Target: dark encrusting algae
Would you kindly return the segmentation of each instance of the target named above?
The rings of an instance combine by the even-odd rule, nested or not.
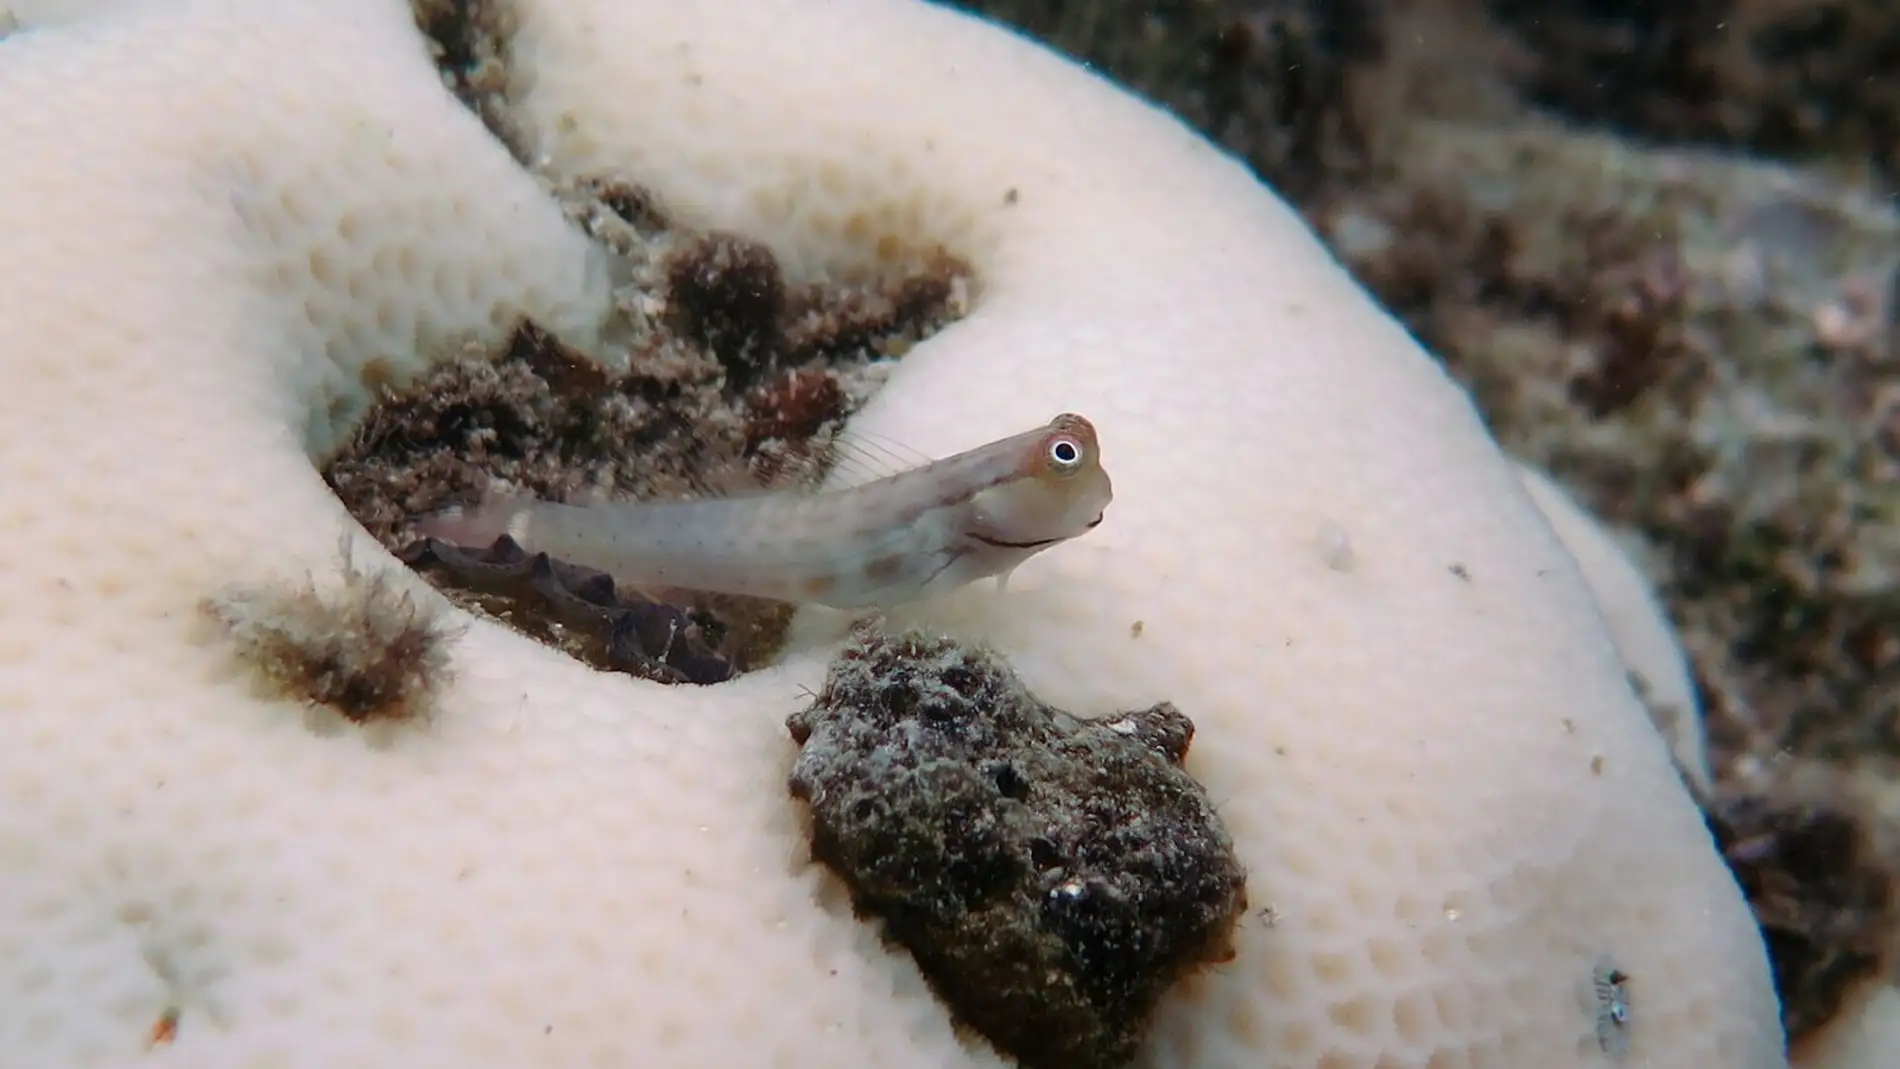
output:
[[[1109,1069],[1132,1060],[1159,997],[1185,974],[1232,957],[1231,933],[1246,908],[1245,875],[1207,792],[1181,768],[1194,731],[1189,719],[1169,704],[1094,720],[1079,719],[1039,702],[997,655],[916,632],[895,635],[860,628],[832,662],[821,694],[786,723],[800,750],[789,781],[792,793],[810,806],[813,855],[846,882],[859,914],[882,921],[887,936],[908,951],[953,1014],[1028,1069]]]

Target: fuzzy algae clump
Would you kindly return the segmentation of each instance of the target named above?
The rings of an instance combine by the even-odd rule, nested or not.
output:
[[[344,554],[340,582],[334,590],[320,590],[310,580],[294,584],[235,584],[206,599],[201,608],[224,629],[236,657],[249,668],[263,691],[303,703],[313,713],[324,709],[357,726],[382,725],[429,719],[450,676],[450,646],[460,632],[436,602],[409,588],[410,579],[390,570],[365,569]]]

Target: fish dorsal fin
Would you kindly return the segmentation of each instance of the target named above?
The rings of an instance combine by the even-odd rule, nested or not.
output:
[[[823,488],[844,489],[858,486],[931,463],[934,458],[880,436],[854,435],[848,441],[840,437],[812,438],[796,444],[774,442],[757,452],[748,465],[754,485],[768,491],[815,492]]]
[[[870,432],[855,432],[845,439],[834,439],[826,444],[827,452],[820,458],[825,462],[819,472],[836,488],[855,487],[929,464],[937,459],[888,437]]]
[[[728,498],[754,496],[789,488],[783,482],[742,459],[734,458],[722,461],[696,473],[685,496],[691,498]]]

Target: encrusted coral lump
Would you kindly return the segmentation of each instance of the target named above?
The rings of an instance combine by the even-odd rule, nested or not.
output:
[[[1038,702],[996,654],[914,632],[896,636],[862,628],[834,661],[820,697],[787,723],[801,750],[791,776],[791,792],[811,806],[814,855],[847,882],[860,913],[882,920],[890,937],[910,952],[952,1012],[1026,1066],[1117,1066],[1132,1058],[1156,1000],[1179,978],[1203,964],[1232,959],[1232,928],[1246,909],[1245,874],[1204,790],[1181,768],[1193,731],[1191,722],[1169,703],[1092,722]]]

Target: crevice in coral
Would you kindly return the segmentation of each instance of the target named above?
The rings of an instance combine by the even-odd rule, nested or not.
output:
[[[668,499],[764,488],[796,491],[823,474],[845,420],[873,394],[904,351],[966,311],[968,269],[947,257],[870,284],[792,284],[769,249],[735,235],[697,232],[671,224],[643,189],[626,183],[585,179],[559,191],[568,213],[618,257],[626,279],[616,295],[618,327],[600,353],[581,353],[534,324],[524,322],[499,352],[476,346],[408,383],[365,382],[378,399],[321,473],[352,514],[381,542],[411,561],[463,608],[500,619],[603,670],[628,671],[669,682],[714,682],[763,663],[777,648],[792,615],[785,604],[671,591],[620,591],[607,601],[601,577],[520,554],[518,547],[451,547],[421,543],[415,522],[439,509],[476,502],[488,491],[581,503],[604,499]],[[685,645],[662,638],[661,618],[673,621]]]
[[[510,118],[506,98],[507,43],[513,32],[504,5],[488,0],[411,0],[412,14],[431,51],[437,67],[449,89],[525,167],[530,163],[525,148],[526,142]]]

